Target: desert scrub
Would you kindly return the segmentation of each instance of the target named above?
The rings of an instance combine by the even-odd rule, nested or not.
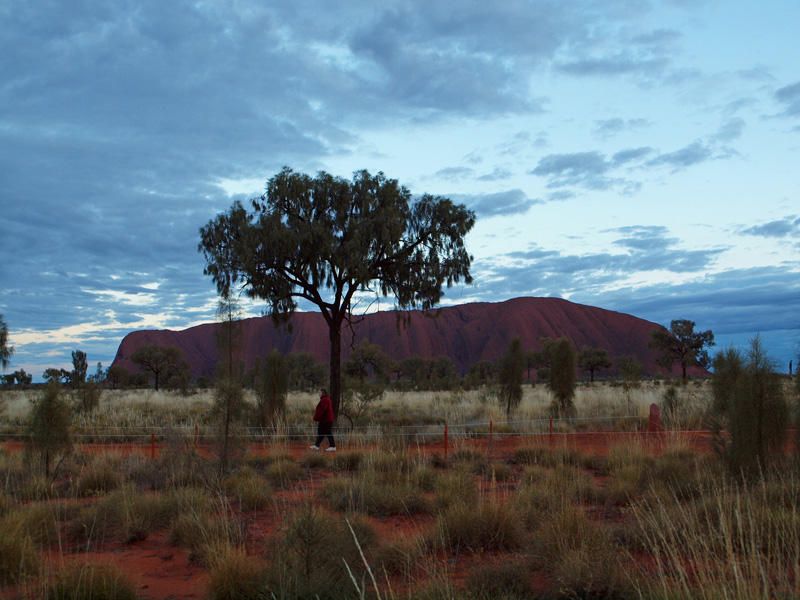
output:
[[[335,477],[325,482],[319,492],[319,497],[335,510],[342,512],[361,512],[373,516],[381,516],[424,513],[429,512],[430,508],[422,490],[413,485],[412,481],[406,478],[387,482],[386,478],[367,473],[353,478]]]
[[[525,468],[512,501],[527,529],[533,529],[547,515],[564,507],[577,504],[596,503],[603,500],[603,495],[595,485],[590,475],[577,467],[562,465],[553,469],[531,466]]]
[[[350,451],[346,452],[336,453],[332,460],[331,467],[336,472],[353,472],[358,471],[362,464],[364,456],[364,452],[358,452]]]
[[[59,525],[60,515],[66,511],[61,506],[43,502],[38,502],[29,505],[20,507],[10,512],[0,520],[0,537],[5,537],[7,532],[13,532],[21,537],[27,537],[41,549],[50,547],[59,540]]]
[[[209,595],[212,600],[240,600],[250,598],[267,597],[265,593],[267,582],[267,566],[262,559],[252,556],[248,556],[244,548],[227,545],[221,545],[208,550],[207,554],[209,558]]]
[[[451,506],[438,515],[434,529],[427,536],[427,546],[434,550],[443,549],[452,553],[468,551],[475,552],[499,552],[516,550],[521,547],[524,539],[524,531],[520,523],[519,515],[508,505],[492,501],[480,503],[476,506],[460,503]]]
[[[6,515],[0,522],[0,563],[0,586],[21,582],[28,577],[37,575],[41,567],[40,554],[40,548],[27,529],[30,525],[24,517],[20,516],[16,512]]]
[[[304,469],[292,458],[286,458],[275,461],[266,468],[266,475],[269,480],[275,487],[282,488],[288,487],[294,482],[301,478],[305,475]]]
[[[122,481],[122,476],[120,472],[121,461],[117,460],[113,460],[107,455],[103,455],[98,457],[87,466],[80,475],[76,483],[76,494],[83,497],[108,493],[118,487]]]
[[[556,448],[552,448],[542,445],[534,445],[530,446],[517,448],[514,452],[513,457],[513,462],[519,465],[538,465],[546,467],[555,467],[561,465],[568,465],[581,466],[585,468],[590,468],[593,464],[591,458],[584,455],[580,452],[566,446],[560,446]]]
[[[330,598],[349,597],[354,590],[344,565],[345,561],[359,579],[363,574],[364,567],[351,532],[343,520],[337,519],[308,503],[304,503],[298,510],[287,516],[287,521],[275,543],[269,544],[268,561],[268,585],[266,597],[290,598]],[[363,551],[369,556],[372,550],[376,536],[367,523],[357,518],[351,518],[351,524]]]
[[[534,592],[531,585],[531,574],[528,565],[521,558],[513,558],[509,560],[501,560],[497,562],[481,563],[469,570],[466,579],[466,588],[471,591],[471,596],[477,600],[494,600],[498,598],[509,600],[517,599],[521,600],[534,597]]]
[[[719,477],[697,498],[682,500],[671,494],[651,495],[631,503],[631,510],[640,528],[641,546],[649,549],[658,568],[658,578],[638,584],[647,597],[666,597],[669,593],[688,597],[706,590],[718,597],[751,598],[800,597],[800,498],[797,494],[798,488],[797,473],[785,472],[756,482],[742,483]]]
[[[121,570],[111,565],[82,564],[66,567],[58,572],[46,585],[42,596],[42,600],[81,600],[85,599],[100,600],[138,600],[139,596],[134,585]]]
[[[440,476],[436,482],[435,487],[434,507],[438,510],[442,510],[457,504],[469,505],[476,505],[478,498],[478,490],[475,482],[475,478],[471,471],[467,468],[456,468]]]
[[[622,553],[605,530],[589,520],[583,510],[573,505],[567,505],[548,516],[532,536],[529,545],[530,564],[535,569],[553,576],[552,592],[567,597],[625,597],[629,586],[621,566]]]
[[[190,559],[201,564],[209,564],[209,551],[221,546],[242,546],[246,536],[245,524],[234,515],[230,506],[224,498],[217,498],[207,507],[197,507],[183,512],[172,522],[169,533],[169,542],[174,545],[188,548],[190,552]]]
[[[241,507],[247,510],[261,510],[267,508],[273,500],[274,495],[270,484],[252,470],[246,467],[242,467],[234,475],[227,478],[225,482],[225,489],[235,500]]]

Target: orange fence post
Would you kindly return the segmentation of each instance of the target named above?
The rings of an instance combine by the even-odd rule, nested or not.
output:
[[[151,433],[151,460],[155,459],[155,437],[154,433]]]
[[[493,420],[490,419],[489,430],[489,435],[487,449],[487,460],[491,461],[491,446],[493,434]]]
[[[448,427],[447,423],[445,423],[444,436],[444,455],[446,461],[448,454]]]

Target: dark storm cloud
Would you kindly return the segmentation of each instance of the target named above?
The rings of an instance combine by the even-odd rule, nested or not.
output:
[[[760,225],[752,226],[742,230],[742,232],[749,235],[771,238],[782,238],[796,235],[800,235],[800,217],[793,216],[789,216],[782,219],[776,220]]]
[[[775,93],[775,98],[785,107],[783,115],[787,116],[795,116],[800,115],[800,82],[797,82],[778,89]]]
[[[507,216],[526,213],[530,208],[541,201],[529,198],[521,189],[513,189],[507,191],[481,195],[468,195],[456,194],[449,196],[455,201],[462,202],[475,211],[479,217]]]

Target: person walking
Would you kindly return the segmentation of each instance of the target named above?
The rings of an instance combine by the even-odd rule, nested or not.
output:
[[[335,452],[336,448],[332,430],[334,419],[334,414],[331,400],[324,388],[320,392],[320,399],[316,407],[313,418],[318,424],[317,437],[314,445],[310,446],[310,450],[319,450],[324,436],[328,436],[329,446],[326,450],[328,452]]]

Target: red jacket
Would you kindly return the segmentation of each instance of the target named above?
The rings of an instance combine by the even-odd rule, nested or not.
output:
[[[313,418],[314,421],[323,422],[334,422],[334,414],[331,399],[326,394],[320,398],[319,404],[317,404]]]

